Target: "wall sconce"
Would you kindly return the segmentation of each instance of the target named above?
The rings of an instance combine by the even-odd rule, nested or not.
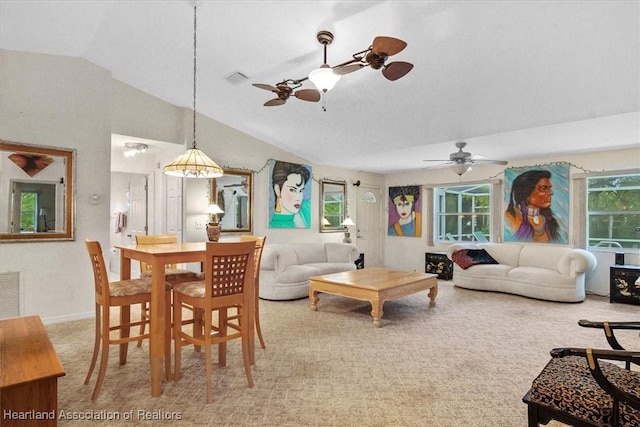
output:
[[[350,235],[349,226],[356,226],[355,222],[348,217],[340,224],[346,228],[345,235],[344,239],[343,240],[344,243],[352,243],[352,241]]]
[[[144,153],[148,149],[148,145],[147,144],[139,143],[133,143],[129,142],[124,144],[127,150],[124,152],[124,156],[128,158],[136,155],[140,153]]]

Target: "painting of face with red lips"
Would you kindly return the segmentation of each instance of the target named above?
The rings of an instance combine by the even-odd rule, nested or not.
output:
[[[389,187],[389,212],[388,235],[397,236],[421,237],[421,186],[405,186],[403,187]]]
[[[278,161],[271,161],[271,186],[272,191],[270,199],[270,215],[269,228],[309,228],[311,215],[310,212],[310,193],[311,187],[310,183],[311,173],[311,168],[308,166]]]

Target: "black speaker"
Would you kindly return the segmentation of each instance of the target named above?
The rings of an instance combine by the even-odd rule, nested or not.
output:
[[[618,265],[624,265],[625,263],[625,254],[623,253],[615,253],[615,264]]]

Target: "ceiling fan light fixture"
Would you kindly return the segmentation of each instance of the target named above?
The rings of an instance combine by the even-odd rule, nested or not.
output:
[[[472,165],[468,163],[462,163],[458,164],[455,164],[453,167],[454,172],[460,176],[472,169]]]
[[[331,68],[325,63],[319,68],[314,70],[309,74],[308,78],[315,86],[318,90],[324,93],[332,89],[335,85],[341,78],[341,76],[335,73],[333,69]]]

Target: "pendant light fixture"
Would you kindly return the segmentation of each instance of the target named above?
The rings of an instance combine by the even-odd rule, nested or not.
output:
[[[196,94],[197,58],[196,52],[197,38],[197,3],[194,3],[194,41],[193,48],[194,52],[193,61],[193,138],[192,147],[183,154],[164,167],[164,173],[168,175],[189,178],[213,178],[223,176],[223,169],[198,148],[196,142]]]

